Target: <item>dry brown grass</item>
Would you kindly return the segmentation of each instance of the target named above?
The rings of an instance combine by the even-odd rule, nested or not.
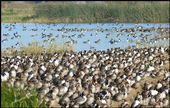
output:
[[[2,4],[5,5],[2,7],[7,8],[29,8],[33,6],[33,4],[27,3],[17,3],[13,2],[11,3],[6,3]]]
[[[61,54],[64,54],[65,50],[66,51],[70,52],[71,50],[74,51],[74,47],[71,45],[65,45],[59,42],[56,41],[48,45],[47,44],[43,45],[41,45],[41,42],[34,42],[25,46],[22,45],[22,41],[21,44],[20,50],[14,50],[8,49],[10,50],[5,50],[1,51],[1,56],[7,55],[11,55],[13,56],[18,55],[22,55],[26,54],[29,55],[33,54],[37,55],[42,53],[40,52],[44,52],[48,54],[55,54],[53,53],[57,52]]]

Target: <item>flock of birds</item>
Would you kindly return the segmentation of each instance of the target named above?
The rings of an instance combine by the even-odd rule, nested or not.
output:
[[[94,32],[96,33],[91,33],[90,36],[96,36],[96,41],[93,42],[98,44],[103,40],[97,37],[99,32],[103,32],[107,31],[114,32],[120,32],[117,36],[110,33],[106,33],[105,36],[105,38],[112,38],[107,42],[111,44],[116,44],[120,42],[121,42],[120,36],[125,36],[124,33],[128,33],[127,36],[127,43],[136,43],[136,45],[146,43],[150,45],[155,44],[162,40],[169,40],[169,35],[168,37],[169,31],[169,29],[167,28],[162,28],[161,25],[158,27],[156,27],[146,28],[137,24],[136,25],[135,27],[127,28],[123,27],[125,26],[124,24],[116,23],[117,26],[120,25],[121,25],[118,29],[118,27],[112,27],[112,29],[105,29],[100,27],[96,28],[89,29],[85,27],[83,28],[76,27],[74,28],[66,28],[67,24],[61,26],[63,27],[61,28],[56,29],[52,28],[52,24],[47,24],[48,28],[51,28],[51,30],[61,32],[61,37],[64,39],[68,39],[70,40],[64,43],[69,45],[71,44],[75,44],[79,43],[74,39],[79,38],[86,36],[86,32]],[[56,41],[54,40],[58,40],[59,36],[59,34],[55,34],[55,35],[52,33],[47,34],[45,28],[42,28],[41,31],[42,31],[41,36],[42,39],[44,39],[43,42],[48,43],[52,43]],[[41,30],[37,27],[33,29],[28,29],[24,24],[20,24],[21,27],[22,25],[23,31],[38,31]],[[15,24],[17,23],[13,23],[5,25],[5,29],[8,29],[10,32],[12,29],[16,29]],[[150,33],[153,31],[157,32],[161,32],[166,35],[164,36],[156,36],[153,38],[151,38],[152,34]],[[16,38],[21,38],[21,36],[18,32],[14,32],[12,37],[10,38],[13,40]],[[91,44],[90,39],[86,40],[88,41],[83,41],[84,44]],[[13,46],[10,48],[17,48],[15,47],[17,46],[21,46],[22,45],[18,42],[15,44],[16,46]],[[9,40],[9,38],[6,38],[2,40],[3,43]],[[40,35],[36,34],[32,35],[29,37],[36,37]],[[8,33],[2,35],[8,37],[11,35]],[[141,32],[140,36],[136,34],[136,32]],[[95,48],[94,46],[90,46],[90,49],[94,49]],[[74,32],[82,32],[79,34],[74,34]],[[58,26],[58,24],[53,24],[53,27]],[[68,35],[66,34],[70,33],[73,32],[73,34],[72,35]],[[115,40],[115,37],[120,39],[116,40]],[[40,23],[40,25],[44,26],[44,25]],[[102,26],[105,25],[104,23]],[[148,33],[150,34],[145,34]]]
[[[156,107],[169,107],[169,101],[168,99],[169,95],[169,76],[170,70],[168,67],[164,69],[159,68],[169,63],[170,59],[163,55],[170,54],[170,47],[161,47],[139,48],[131,49],[130,47],[125,49],[115,48],[107,49],[107,51],[98,51],[94,50],[75,52],[72,51],[68,52],[66,51],[63,55],[56,53],[52,54],[48,54],[42,53],[39,55],[35,55],[33,54],[29,56],[25,55],[21,56],[18,55],[14,57],[1,57],[1,83],[6,81],[9,87],[16,87],[26,91],[26,96],[31,97],[30,90],[36,89],[38,93],[40,105],[43,103],[43,99],[45,100],[45,104],[49,107],[55,107],[59,104],[62,107],[69,107],[73,108],[82,107],[114,107],[114,102],[120,102],[119,107],[127,108],[132,107],[145,107],[149,106]],[[129,94],[133,94],[133,90],[140,88],[138,87],[142,87],[141,91],[137,93],[135,97],[128,98]],[[147,78],[155,79],[160,78],[157,82],[153,82],[149,80],[146,80]],[[146,79],[143,86],[140,82]]]

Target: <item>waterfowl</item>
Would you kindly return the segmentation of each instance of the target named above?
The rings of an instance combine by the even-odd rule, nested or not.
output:
[[[145,81],[144,85],[144,89],[147,90],[148,90],[153,86],[153,82],[149,83],[151,82]]]
[[[9,73],[9,75],[15,78],[17,73],[15,68],[13,67],[12,67]]]
[[[97,36],[97,33],[94,35]]]
[[[90,49],[94,49],[94,47],[90,46]]]
[[[94,42],[96,43],[100,43],[100,39],[96,41]]]
[[[64,82],[59,88],[59,90],[58,95],[61,96],[67,92],[68,88],[65,84]]]
[[[35,35],[31,35],[31,37],[35,37],[39,35],[37,34]]]
[[[160,47],[159,50],[160,53],[164,53],[165,51],[163,47]]]
[[[146,105],[145,106],[149,105],[150,97],[144,97],[143,100],[142,105]]]
[[[169,100],[165,98],[164,97],[162,101],[163,103],[163,107],[167,107],[169,104]]]
[[[132,87],[136,89],[140,86],[140,84],[137,80],[136,78],[134,85],[133,83]]]
[[[8,83],[8,87],[14,87],[15,78],[12,76],[10,76],[9,79]]]
[[[54,107],[58,105],[58,101],[57,103],[56,99],[50,99],[47,103],[46,105],[49,107]]]
[[[155,106],[154,104],[154,108],[157,108],[162,107],[161,102],[157,102]]]
[[[146,71],[150,72],[154,70],[156,68],[154,66],[150,66],[150,64],[148,68],[146,68]]]
[[[36,87],[35,86],[33,82],[29,82],[27,84],[28,86],[28,90],[32,90]]]
[[[30,81],[34,76],[33,71],[31,71],[27,79],[27,81]]]
[[[10,36],[8,32],[7,34],[3,34],[3,36]]]
[[[92,103],[93,103],[95,99],[93,94],[89,93],[87,96],[87,101],[83,104],[92,105]]]
[[[137,99],[132,103],[131,107],[133,108],[136,107],[140,105],[140,101]]]
[[[8,41],[7,37],[6,39],[3,39],[2,42],[5,43],[3,42]]]
[[[114,99],[117,101],[119,101],[123,100],[123,93],[118,92],[120,93],[116,93],[113,98]]]
[[[64,97],[64,96],[60,99],[59,103],[61,106],[68,107],[69,103],[70,103],[70,99],[68,97]]]
[[[156,101],[154,97],[152,96],[154,95],[152,95],[149,102],[149,105],[153,105],[152,106],[156,104]]]
[[[2,82],[6,82],[9,78],[9,73],[7,72],[3,72],[5,73],[1,73],[1,80]]]
[[[88,41],[84,41],[83,43],[90,44],[90,40],[86,40]]]
[[[155,87],[156,90],[160,89],[162,87],[162,83],[159,81],[158,81]]]
[[[81,96],[78,97],[73,101],[79,104],[80,105],[86,102],[87,100],[86,94],[85,96],[83,92],[81,95]]]
[[[130,104],[129,103],[128,101],[124,99],[124,101],[121,105],[122,108],[128,107],[126,106]]]
[[[16,44],[16,46],[19,46],[20,45],[18,41]]]
[[[65,45],[69,44],[73,44],[73,42],[72,41],[68,41],[64,43]]]
[[[120,42],[121,41],[120,37],[118,41]]]
[[[35,88],[39,89],[40,88],[41,88],[43,84],[42,83],[40,79],[39,78],[38,82],[35,83]]]
[[[21,83],[17,78],[16,81],[14,83],[14,87],[19,88],[20,88],[21,84]]]
[[[51,81],[52,79],[52,75],[49,73],[48,73],[43,76],[45,76],[44,80],[47,81]]]

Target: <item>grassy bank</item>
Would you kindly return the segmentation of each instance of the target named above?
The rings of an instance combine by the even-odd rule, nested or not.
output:
[[[162,1],[156,2],[145,2],[141,1],[137,2],[125,2],[127,1],[121,2],[116,2],[112,1],[114,2],[95,3],[91,3],[91,2],[83,4],[78,4],[74,2],[61,2],[43,3],[37,4],[32,7],[31,16],[24,16],[21,20],[21,22],[29,22],[46,23],[50,22],[61,23],[96,23],[117,22],[115,21],[126,23],[137,23],[135,22],[144,23],[167,23],[169,20],[169,1],[165,2],[167,1],[161,2]],[[1,20],[2,22],[6,22],[5,20]]]

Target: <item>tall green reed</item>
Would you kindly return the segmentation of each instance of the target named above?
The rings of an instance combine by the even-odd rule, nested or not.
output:
[[[144,22],[168,22],[169,14],[169,7],[168,2],[145,2],[139,1],[141,2],[127,2],[123,3],[116,2],[96,3],[77,4],[73,2],[69,2],[63,3],[61,2],[41,4],[38,5],[33,7],[34,15],[38,18],[44,18],[51,19],[51,21],[55,20],[56,18],[60,23],[60,21],[64,21],[69,18],[68,22],[92,22],[90,23],[99,22],[113,22],[117,21],[122,22]]]

